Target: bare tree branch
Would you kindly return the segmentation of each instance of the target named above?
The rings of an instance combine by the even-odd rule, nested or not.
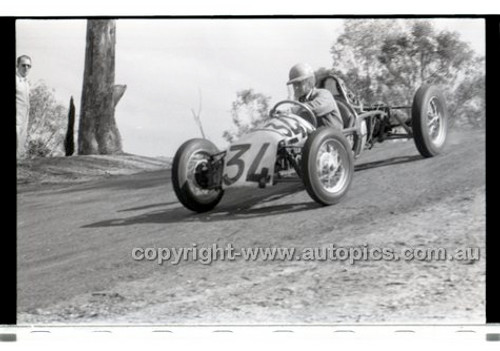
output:
[[[192,107],[191,111],[195,120],[195,122],[198,126],[202,135],[203,138],[206,139],[202,124],[200,117],[202,110],[202,97],[201,90],[200,88],[198,89],[199,93],[199,103],[198,112],[197,114],[193,108]]]

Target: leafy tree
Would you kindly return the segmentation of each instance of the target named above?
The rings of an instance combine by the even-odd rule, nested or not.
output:
[[[423,84],[434,84],[453,85],[473,57],[473,52],[467,44],[459,40],[458,34],[447,31],[437,33],[430,22],[424,21],[418,21],[413,23],[408,30],[400,33],[394,33],[384,40],[378,59],[382,66],[387,79],[386,84],[399,92],[400,98],[405,99],[401,103],[411,101],[415,88]]]
[[[423,84],[435,84],[441,86],[447,99],[451,118],[460,120],[459,124],[482,125],[484,120],[484,59],[476,54],[467,43],[463,42],[457,32],[437,31],[431,21],[413,20],[346,20],[344,30],[331,49],[334,69],[359,96],[365,103],[370,104],[380,101],[393,104],[411,104],[416,89]]]
[[[263,94],[254,92],[253,89],[245,89],[237,92],[237,98],[232,104],[231,113],[234,127],[229,130],[224,131],[223,136],[228,142],[232,142],[250,130],[254,128],[263,121],[268,118],[270,97],[266,96]]]
[[[380,45],[386,37],[388,32],[401,31],[401,24],[393,20],[357,20],[353,19],[344,21],[344,31],[338,38],[330,50],[332,56],[334,69],[349,85],[352,90],[357,92],[363,99],[367,103],[374,103],[380,90],[378,78],[382,73],[382,67],[378,60],[380,53]]]
[[[28,156],[37,156],[41,157],[62,155],[63,151],[63,142],[65,137],[67,109],[56,101],[53,89],[49,88],[44,81],[38,81],[31,90],[30,95],[30,105],[27,150]]]
[[[450,115],[455,116],[454,121],[460,126],[470,126],[476,128],[481,128],[485,127],[485,77],[482,75],[476,75],[463,79],[454,91],[454,97],[453,102],[449,107]]]

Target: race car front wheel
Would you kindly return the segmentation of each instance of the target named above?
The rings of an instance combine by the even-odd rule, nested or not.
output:
[[[444,147],[448,131],[448,114],[444,98],[442,94],[436,86],[422,86],[416,92],[412,106],[412,128],[415,145],[422,156],[427,157],[432,157],[440,153]]]
[[[207,172],[210,168],[208,164],[210,160],[210,155],[217,153],[218,149],[213,143],[205,139],[191,139],[183,144],[176,153],[173,161],[172,170],[172,182],[175,193],[180,202],[187,208],[196,212],[205,212],[213,209],[219,202],[223,196],[223,192],[222,188],[207,188],[209,174]]]
[[[354,172],[354,160],[350,144],[342,133],[332,128],[327,127],[318,129],[309,136],[303,149],[302,164],[303,180],[308,194],[317,202],[323,205],[331,205],[339,202],[347,192],[351,184]]]

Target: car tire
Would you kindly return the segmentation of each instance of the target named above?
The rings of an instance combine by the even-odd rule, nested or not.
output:
[[[419,88],[415,94],[412,106],[412,129],[415,145],[422,156],[427,157],[432,157],[438,155],[443,149],[445,145],[448,131],[448,113],[443,95],[436,86],[426,85]]]
[[[176,153],[173,161],[172,170],[172,182],[175,193],[180,202],[187,208],[193,211],[201,213],[212,210],[220,201],[223,195],[223,188],[206,190],[199,183],[195,175],[195,171],[201,166],[208,161],[209,156],[218,152],[217,148],[213,143],[206,139],[191,139],[182,144]]]
[[[330,205],[338,203],[347,192],[353,179],[354,169],[354,159],[350,144],[342,133],[332,128],[318,128],[308,138],[303,148],[301,169],[303,173],[303,180],[308,194],[317,202],[323,205]]]

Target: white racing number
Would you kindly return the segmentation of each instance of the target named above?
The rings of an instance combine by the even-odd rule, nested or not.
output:
[[[238,144],[230,146],[226,158],[223,180],[224,186],[239,185],[250,185],[255,182],[259,183],[263,182],[267,183],[271,182],[274,170],[274,165],[276,157],[277,145],[283,139],[287,140],[296,139],[293,143],[295,144],[306,139],[308,133],[313,127],[302,121],[300,117],[295,118],[287,116],[269,120],[261,127],[254,130],[239,140]]]

